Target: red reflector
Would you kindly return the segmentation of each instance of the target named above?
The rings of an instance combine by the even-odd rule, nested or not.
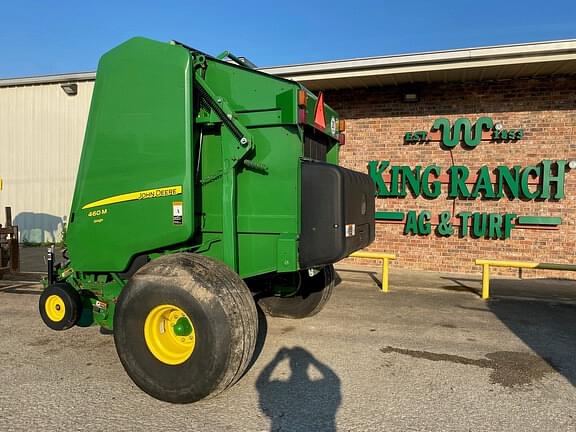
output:
[[[341,146],[345,145],[345,135],[344,133],[340,133],[338,137],[338,140]]]
[[[304,108],[300,108],[299,110],[298,108],[298,123],[301,124],[306,124],[307,122],[307,113],[305,109]]]
[[[324,93],[320,92],[318,98],[317,103],[315,109],[314,120],[315,126],[323,130],[326,128],[326,124],[325,120],[323,94]]]

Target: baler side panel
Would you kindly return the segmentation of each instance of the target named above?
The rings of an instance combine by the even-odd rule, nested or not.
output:
[[[280,235],[291,234],[296,240],[300,229],[300,159],[302,152],[302,146],[296,128],[280,127],[251,128],[256,146],[252,160],[267,167],[266,173],[242,167],[237,176],[237,215],[239,274],[244,277],[277,270],[277,241]],[[201,221],[204,243],[211,237],[206,234],[220,234],[222,230],[222,179],[216,177],[221,168],[221,150],[220,134],[204,135],[202,149],[201,177],[205,183],[198,193],[202,197],[201,212],[197,213]],[[208,255],[222,259],[215,244]]]
[[[242,278],[274,271],[293,271],[298,269],[297,251],[300,228],[300,160],[303,155],[302,140],[299,129],[295,123],[297,108],[296,104],[297,84],[252,71],[209,59],[205,79],[214,93],[223,98],[236,113],[236,118],[246,126],[253,138],[254,148],[248,158],[253,163],[265,167],[265,171],[244,166],[239,169],[237,175],[237,222],[238,244],[238,271]],[[223,143],[218,128],[204,127],[202,148],[201,177],[203,185],[199,193],[202,199],[200,216],[204,242],[213,236],[217,238],[222,230],[222,179],[216,176],[221,170],[222,147],[231,143]],[[215,244],[207,254],[220,259],[220,248]]]
[[[67,239],[69,254],[75,270],[88,271],[124,271],[136,254],[185,242],[194,234],[194,218],[192,178],[193,157],[192,144],[192,72],[189,52],[183,48],[139,38],[134,38],[105,54],[99,64],[72,207]],[[179,204],[183,212],[180,225],[177,215]]]

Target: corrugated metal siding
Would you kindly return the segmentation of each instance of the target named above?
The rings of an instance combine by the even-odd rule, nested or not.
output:
[[[94,82],[78,82],[78,95],[72,96],[66,95],[59,84],[11,87],[0,88],[0,176],[3,180],[3,188],[0,192],[0,207],[11,206],[14,223],[20,227],[21,241],[40,242],[60,240],[61,232],[69,213]],[[0,223],[4,223],[3,209]]]

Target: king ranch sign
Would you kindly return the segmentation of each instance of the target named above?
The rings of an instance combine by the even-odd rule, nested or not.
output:
[[[394,165],[389,160],[377,161],[368,162],[368,171],[376,186],[377,196],[383,198],[423,197],[427,199],[436,199],[442,195],[442,184],[446,185],[448,199],[474,200],[479,199],[497,200],[504,199],[521,199],[525,201],[560,200],[564,198],[564,185],[568,162],[564,160],[543,160],[538,165],[522,166],[482,166],[474,175],[466,165],[455,165],[443,167],[438,165],[416,166]],[[426,210],[405,212],[377,211],[376,220],[404,223],[404,234],[432,235],[432,226],[436,225],[435,233],[440,236],[458,235],[462,237],[497,239],[508,239],[512,229],[518,225],[537,225],[556,226],[561,223],[561,218],[523,215],[512,213],[486,213],[465,211],[454,214],[450,211],[443,211],[436,215]],[[459,143],[473,149],[483,141],[516,141],[523,138],[523,129],[504,130],[501,125],[493,123],[490,118],[481,117],[473,127],[468,119],[458,119],[452,128],[446,119],[436,119],[430,132],[420,131],[405,133],[405,143],[411,145],[437,140],[446,148],[451,149]]]

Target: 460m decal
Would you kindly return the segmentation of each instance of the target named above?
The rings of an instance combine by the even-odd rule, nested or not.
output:
[[[82,207],[83,210],[101,206],[123,202],[155,198],[178,195],[182,194],[182,186],[178,185],[179,186],[172,186],[146,190],[127,193],[110,197],[89,203]]]

